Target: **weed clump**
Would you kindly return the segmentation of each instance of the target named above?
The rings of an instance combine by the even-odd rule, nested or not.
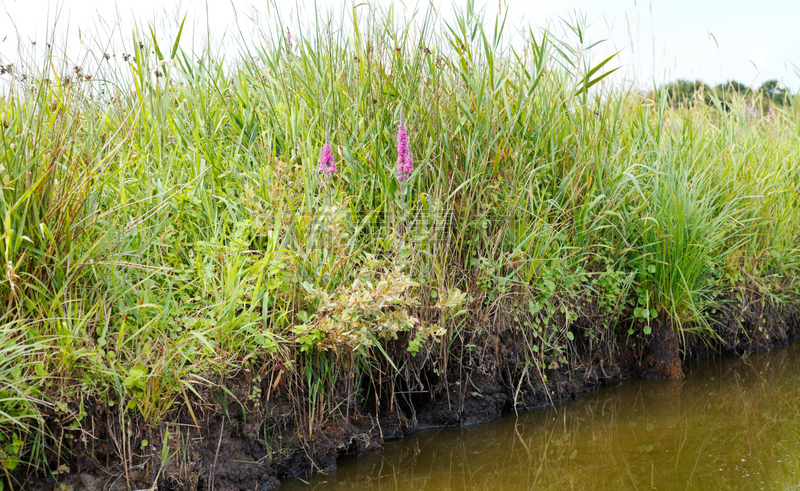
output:
[[[493,35],[480,13],[470,7],[445,26],[432,11],[404,25],[390,12],[368,16],[357,11],[334,32],[276,34],[242,50],[234,65],[211,51],[193,54],[181,48],[182,23],[168,51],[156,36],[127,46],[120,59],[106,56],[97,67],[62,66],[50,51],[39,63],[0,65],[4,79],[0,104],[0,240],[2,255],[0,334],[0,463],[8,475],[21,464],[56,475],[89,448],[128,480],[148,447],[158,446],[149,463],[179,481],[215,478],[177,459],[209,413],[240,416],[242,430],[272,459],[313,451],[315,439],[338,429],[341,441],[372,441],[351,433],[370,416],[387,413],[414,426],[419,404],[490,399],[474,387],[495,376],[512,394],[495,394],[492,407],[533,405],[554,397],[565,373],[581,373],[591,382],[612,379],[626,362],[630,372],[679,375],[674,364],[698,346],[750,348],[784,340],[785,323],[756,313],[775,312],[798,299],[800,220],[797,113],[795,97],[761,115],[759,101],[733,97],[734,110],[701,103],[672,107],[665,93],[640,94],[628,86],[606,84],[613,58],[593,65],[589,41],[531,32],[520,49],[504,40],[504,18],[495,19]],[[408,128],[413,128],[416,163],[409,149]],[[447,421],[464,422],[464,413],[450,412]],[[569,32],[584,32],[578,20]]]

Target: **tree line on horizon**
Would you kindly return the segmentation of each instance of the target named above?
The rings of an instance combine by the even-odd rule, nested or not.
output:
[[[709,105],[713,105],[716,98],[726,109],[730,108],[734,98],[741,97],[753,100],[760,100],[761,106],[765,109],[772,105],[786,106],[794,96],[789,89],[782,87],[778,80],[773,79],[765,81],[757,90],[740,82],[733,80],[712,87],[699,80],[691,81],[683,79],[661,86],[661,93],[666,95],[673,106],[686,106],[695,101],[701,101]]]

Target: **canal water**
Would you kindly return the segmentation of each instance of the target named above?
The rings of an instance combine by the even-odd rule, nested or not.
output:
[[[546,490],[619,490],[662,489],[723,490],[800,489],[800,341],[768,352],[741,357],[722,357],[686,365],[686,377],[680,380],[626,381],[585,394],[578,399],[555,407],[508,415],[494,422],[462,428],[422,431],[398,441],[387,442],[384,450],[339,460],[338,470],[285,482],[279,490]]]

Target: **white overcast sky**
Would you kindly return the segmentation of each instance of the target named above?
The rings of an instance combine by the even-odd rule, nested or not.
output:
[[[496,0],[484,4],[490,18],[500,8],[508,13],[513,27],[557,25],[560,17],[568,17],[580,10],[590,22],[589,37],[594,40],[607,39],[607,43],[596,55],[621,51],[616,65],[621,65],[628,77],[635,77],[638,86],[649,86],[680,78],[700,79],[712,85],[732,79],[757,87],[765,80],[778,79],[793,90],[800,90],[800,78],[792,62],[800,66],[800,0],[501,0],[501,8]],[[44,42],[59,8],[58,28],[68,32],[70,46],[79,46],[91,36],[97,41],[113,33],[129,36],[134,20],[140,24],[153,23],[163,31],[175,28],[175,19],[185,14],[201,33],[208,27],[214,40],[230,39],[235,26],[236,11],[243,29],[253,26],[252,15],[257,12],[260,23],[275,25],[275,1],[255,0],[170,0],[166,1],[142,0],[0,0],[0,60],[12,60],[17,50],[16,40]],[[318,4],[308,0],[278,1],[284,25],[292,28],[312,18],[318,10],[334,9],[339,13],[344,3],[332,0],[318,0]],[[417,4],[424,10],[430,2],[443,16],[455,6],[463,6],[467,0],[419,2],[394,0],[369,0],[373,4],[386,6],[393,2],[399,13],[409,15]]]

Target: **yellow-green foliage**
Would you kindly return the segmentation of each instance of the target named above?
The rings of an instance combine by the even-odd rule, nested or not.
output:
[[[156,424],[176,402],[186,402],[199,386],[239,374],[243,360],[307,374],[294,382],[321,388],[320,356],[341,367],[357,352],[364,370],[391,355],[382,348],[389,339],[405,339],[412,354],[475,329],[519,329],[533,341],[532,361],[542,366],[559,359],[573,336],[567,327],[594,304],[598,309],[596,334],[627,321],[625,336],[647,333],[652,319],[661,318],[711,336],[707,323],[722,297],[747,286],[775,302],[798,292],[800,225],[798,110],[793,99],[768,118],[746,113],[747,100],[674,109],[658,94],[651,99],[601,78],[615,66],[613,59],[592,65],[586,38],[561,40],[545,32],[508,44],[504,18],[488,23],[470,8],[445,25],[431,11],[406,24],[391,13],[358,9],[355,18],[319,24],[320,32],[297,33],[291,47],[281,33],[230,56],[183,51],[177,38],[170,53],[136,32],[134,45],[87,77],[63,77],[55,50],[4,76],[0,111],[0,220],[2,333],[0,373],[0,445],[21,453],[17,440],[35,441],[41,405],[57,407],[63,424],[82,425],[82,404],[91,398]],[[397,127],[404,116],[415,172],[401,185],[395,177]],[[319,177],[316,163],[328,135],[339,170],[325,182]]]

